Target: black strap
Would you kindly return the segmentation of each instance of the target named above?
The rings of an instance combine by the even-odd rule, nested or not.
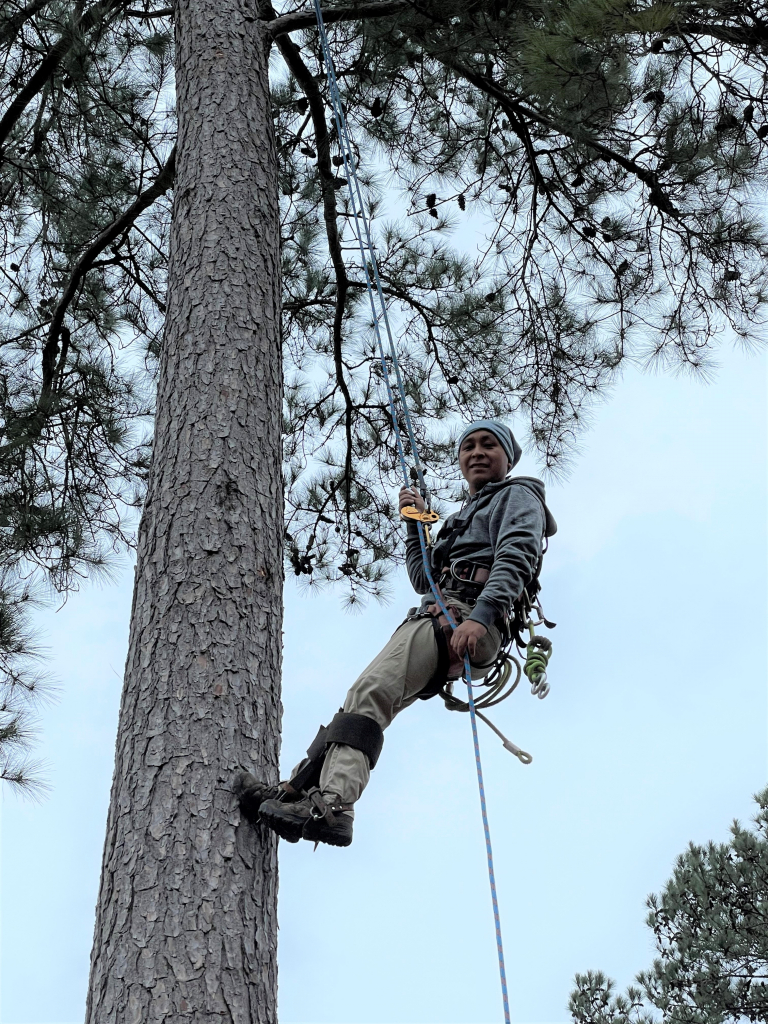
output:
[[[341,711],[334,716],[329,726],[321,726],[316,736],[307,751],[307,756],[300,764],[296,772],[289,780],[290,784],[295,790],[305,792],[319,785],[323,765],[329,744],[336,742],[342,743],[364,752],[368,758],[372,770],[376,766],[383,744],[383,730],[374,720],[363,715]]]
[[[479,507],[473,509],[471,514],[464,520],[446,525],[437,540],[437,544],[434,550],[437,557],[434,566],[435,571],[439,573],[450,564],[450,554],[456,542],[466,531]],[[445,535],[447,530],[447,538]]]
[[[307,756],[300,764],[296,772],[289,780],[291,786],[298,791],[305,791],[318,785],[327,748],[327,727],[321,726],[315,738],[310,745],[307,751]]]
[[[372,770],[375,766],[381,753],[384,740],[383,731],[377,722],[365,715],[340,711],[335,716],[326,731],[326,743],[341,743],[359,750],[367,755]]]
[[[307,750],[307,756],[310,760],[314,760],[326,751],[328,741],[327,739],[328,727],[321,726],[316,737],[312,742]]]
[[[450,655],[448,645],[448,639],[441,625],[437,616],[429,616],[432,625],[437,646],[438,662],[435,671],[427,684],[417,695],[419,699],[426,700],[431,698],[438,694],[446,684],[450,662]]]
[[[481,498],[469,512],[465,518],[451,523],[447,522],[436,542],[435,553],[438,557],[434,567],[438,574],[450,564],[450,554],[456,542],[468,529],[474,517],[481,508],[485,508],[500,493],[500,489],[487,496],[487,500]],[[547,525],[551,517],[545,503],[534,487],[519,478],[513,478],[505,482],[506,486],[515,485],[526,488],[537,500],[544,512],[545,524],[545,537],[547,533]],[[541,569],[538,565],[534,578]],[[441,544],[444,539],[445,543]]]

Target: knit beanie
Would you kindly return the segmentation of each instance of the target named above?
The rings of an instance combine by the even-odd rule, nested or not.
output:
[[[487,420],[480,420],[472,423],[465,428],[459,438],[457,446],[457,455],[465,438],[476,431],[485,430],[495,435],[504,450],[509,460],[511,470],[521,458],[522,450],[511,431],[507,426],[499,421]]]

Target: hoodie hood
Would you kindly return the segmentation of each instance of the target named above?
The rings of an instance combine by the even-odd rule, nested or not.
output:
[[[529,476],[517,476],[500,481],[487,483],[476,492],[474,499],[487,497],[508,486],[515,485],[524,486],[533,492],[540,501],[544,509],[545,515],[545,536],[550,537],[557,533],[557,524],[546,503],[546,490],[543,481]]]

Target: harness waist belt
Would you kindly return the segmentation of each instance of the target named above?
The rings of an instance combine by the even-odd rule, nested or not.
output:
[[[486,566],[473,562],[468,559],[457,559],[442,569],[438,582],[441,587],[461,593],[463,590],[470,599],[476,599],[490,576],[490,571]]]

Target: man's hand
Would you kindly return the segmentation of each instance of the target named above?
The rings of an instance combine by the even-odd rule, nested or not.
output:
[[[426,506],[423,497],[415,490],[404,486],[400,489],[399,496],[399,509],[409,505],[415,506],[419,512],[424,511]]]
[[[474,657],[476,653],[477,641],[487,633],[487,629],[482,623],[469,619],[458,625],[451,638],[451,645],[456,654],[462,659],[467,651],[470,657]]]

